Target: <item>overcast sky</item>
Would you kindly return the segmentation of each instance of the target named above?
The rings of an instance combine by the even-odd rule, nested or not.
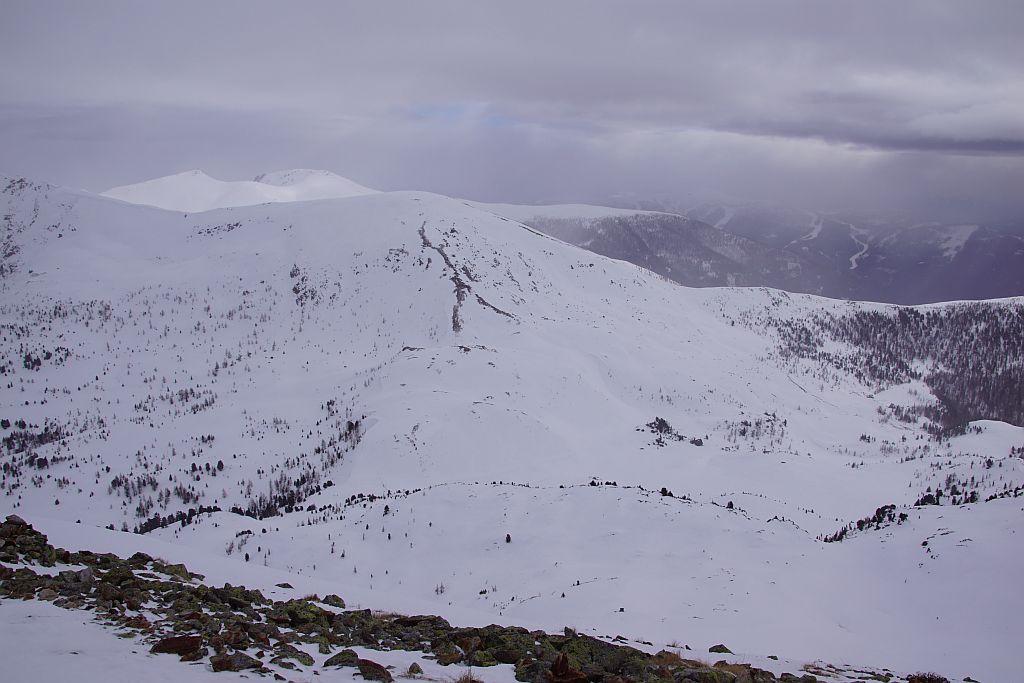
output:
[[[263,171],[297,167],[325,168],[381,189],[423,189],[484,200],[529,201],[600,200],[609,196],[768,199],[817,207],[837,205],[1024,213],[1024,2],[972,0],[667,2],[423,0],[415,2],[143,2],[4,0],[0,43],[0,171],[95,190],[195,168],[225,180],[250,178]]]

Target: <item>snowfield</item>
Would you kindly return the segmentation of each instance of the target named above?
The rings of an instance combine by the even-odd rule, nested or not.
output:
[[[314,171],[264,175],[250,183],[222,183],[194,173],[123,188],[104,197],[17,179],[1,179],[4,226],[0,289],[3,443],[0,515],[18,513],[64,548],[151,552],[222,581],[268,589],[285,580],[301,591],[338,592],[349,604],[404,613],[434,613],[460,624],[502,623],[647,641],[658,649],[676,641],[703,657],[716,642],[776,673],[817,661],[991,681],[1015,681],[1024,601],[1024,498],[1009,495],[1022,484],[1024,429],[1000,422],[978,421],[966,435],[935,441],[916,422],[889,418],[888,406],[934,402],[925,385],[869,386],[848,371],[779,354],[778,324],[820,313],[893,308],[757,289],[687,289],[637,267],[577,249],[516,222],[526,214],[420,192],[375,193]],[[3,654],[32,648],[44,623],[89,645],[89,657],[41,650],[54,676],[119,658],[132,644],[102,637],[94,626],[50,606],[0,603]],[[927,491],[969,485],[980,495],[977,504],[912,506]],[[822,539],[889,504],[906,518],[855,526],[841,543]],[[117,671],[140,678],[127,654]],[[511,682],[511,667],[482,676]],[[188,525],[172,519],[192,509]]]

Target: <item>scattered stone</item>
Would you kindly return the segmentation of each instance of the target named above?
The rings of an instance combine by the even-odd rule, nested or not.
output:
[[[274,585],[279,588],[289,589],[293,589],[293,587],[290,583],[284,582],[280,583]]]
[[[733,654],[732,651],[723,644],[718,644],[709,648],[709,653],[729,654]]]
[[[37,599],[51,601],[57,598],[59,595],[55,590],[48,588],[44,588],[37,593]]]
[[[414,662],[408,667],[407,673],[410,675],[422,675],[423,671],[422,667],[418,663]]]

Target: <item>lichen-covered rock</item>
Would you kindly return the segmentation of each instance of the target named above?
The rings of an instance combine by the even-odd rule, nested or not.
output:
[[[135,582],[135,576],[131,569],[126,565],[122,564],[118,564],[110,569],[101,576],[101,581],[116,586],[123,586]]]
[[[472,666],[483,667],[489,667],[498,665],[499,663],[493,655],[493,654],[486,650],[475,650],[470,660]]]
[[[542,683],[547,680],[545,676],[550,670],[550,664],[533,658],[528,657],[523,659],[516,663],[515,668],[515,680],[525,683]]]
[[[137,552],[128,558],[128,563],[134,568],[142,568],[152,562],[153,558],[147,554],[142,552]]]
[[[4,542],[0,549],[0,560],[8,562],[24,562],[28,564],[39,564],[45,566],[53,566],[57,560],[57,552],[48,542],[46,535],[39,532],[17,515],[8,515],[4,522],[0,525],[0,537]]]
[[[587,683],[589,677],[581,671],[572,667],[568,657],[564,652],[557,656],[546,676],[550,683]]]
[[[736,683],[736,676],[730,672],[719,669],[704,667],[697,668],[681,668],[676,670],[673,674],[673,679],[675,683]]]
[[[331,657],[324,662],[324,666],[336,666],[340,667],[349,666],[356,666],[359,659],[358,655],[352,649],[344,649]]]
[[[158,562],[153,562],[153,569],[158,572],[179,578],[185,581],[191,580],[192,576],[184,564],[165,564]]]
[[[315,662],[314,658],[307,653],[302,651],[287,643],[282,643],[275,648],[276,655],[271,661],[279,664],[287,660],[294,660],[306,666],[313,666]]]
[[[443,667],[449,667],[455,664],[459,664],[463,657],[462,652],[454,648],[447,650],[443,650],[439,652],[434,651],[434,655],[437,659],[437,663]]]
[[[745,664],[716,663],[715,668],[732,673],[736,678],[736,683],[774,683],[777,679],[770,672]]]
[[[452,628],[449,622],[440,616],[428,615],[415,615],[413,616],[401,616],[393,619],[392,623],[404,627],[412,627],[422,630],[447,631],[451,631]]]
[[[345,609],[346,605],[344,601],[341,597],[334,594],[329,594],[322,599],[322,603],[341,609]]]
[[[283,603],[275,603],[269,618],[277,623],[284,624],[289,624],[294,627],[310,624],[329,630],[332,620],[333,614],[305,600],[290,600]]]

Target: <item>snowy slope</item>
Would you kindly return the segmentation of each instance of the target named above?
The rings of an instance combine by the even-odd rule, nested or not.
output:
[[[924,385],[879,389],[837,369],[778,356],[773,325],[817,312],[889,309],[758,289],[687,289],[629,264],[587,253],[461,201],[417,191],[233,208],[185,215],[34,183],[3,181],[4,249],[0,295],[5,391],[0,414],[35,440],[26,448],[5,445],[1,512],[131,529],[154,518],[209,505],[224,511],[150,532],[195,561],[211,557],[245,567],[257,564],[331,584],[352,603],[399,611],[433,611],[468,621],[578,628],[663,642],[679,639],[701,649],[718,641],[749,655],[839,661],[1005,679],[1020,632],[1012,618],[1024,605],[1014,583],[1021,570],[1019,498],[957,507],[909,508],[907,522],[857,534],[841,544],[818,539],[888,503],[905,506],[952,475],[975,480],[983,498],[1021,482],[1021,460],[1009,451],[1024,444],[1024,429],[995,422],[941,444],[923,439],[920,426],[883,416],[897,391],[927,401]],[[232,506],[257,511],[273,506],[297,510],[261,521],[227,512]],[[644,425],[662,416],[683,439],[661,439]],[[950,593],[967,609],[937,608]]]
[[[348,179],[329,172],[298,169],[264,174],[251,181],[223,181],[215,179],[199,170],[194,170],[108,190],[102,195],[131,203],[148,205],[171,210],[187,212],[201,212],[213,209],[255,205],[273,202],[287,202],[356,196],[375,192]]]

